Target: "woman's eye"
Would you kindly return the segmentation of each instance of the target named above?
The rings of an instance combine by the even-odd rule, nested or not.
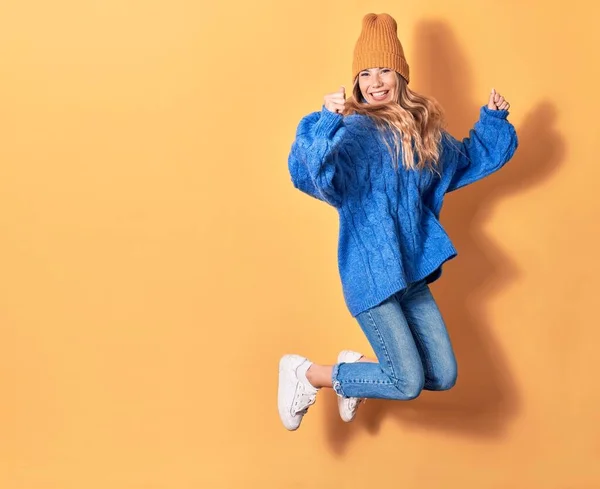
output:
[[[382,73],[388,73],[392,70],[388,69],[384,69],[380,71],[382,71]]]
[[[369,76],[369,73],[367,72],[362,72],[360,75],[360,76],[365,77],[365,76]]]

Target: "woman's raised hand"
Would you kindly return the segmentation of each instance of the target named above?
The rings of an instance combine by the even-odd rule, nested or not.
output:
[[[329,94],[324,97],[324,104],[326,109],[332,112],[337,113],[342,113],[345,107],[345,98],[346,100],[345,91],[345,87],[341,86],[337,92]]]
[[[493,88],[488,102],[487,108],[491,110],[509,110],[510,105],[506,99],[500,94],[495,91]]]

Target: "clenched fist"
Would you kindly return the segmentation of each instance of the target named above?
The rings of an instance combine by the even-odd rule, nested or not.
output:
[[[335,93],[329,94],[324,97],[324,105],[326,109],[332,112],[337,113],[342,113],[345,107],[345,100],[346,98],[345,93],[345,89],[342,85],[339,90]]]
[[[510,104],[505,100],[503,96],[502,96],[493,89],[492,90],[488,103],[487,107],[491,110],[509,110]]]

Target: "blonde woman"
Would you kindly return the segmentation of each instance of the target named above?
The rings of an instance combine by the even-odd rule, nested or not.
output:
[[[296,430],[321,387],[333,388],[338,396],[338,406],[342,420],[352,421],[362,398],[408,400],[416,398],[422,390],[449,390],[456,382],[457,366],[448,332],[428,285],[440,276],[443,263],[456,256],[456,251],[439,221],[439,216],[445,194],[477,181],[498,170],[513,156],[518,144],[514,127],[507,121],[509,102],[493,90],[469,136],[460,142],[444,131],[442,111],[435,101],[409,89],[409,68],[399,39],[395,20],[387,14],[368,14],[363,20],[362,31],[354,50],[352,95],[347,101],[344,88],[325,97],[322,110],[302,118],[289,157],[289,169],[294,187],[335,207],[339,214],[338,264],[345,300],[351,314],[357,320],[378,359],[370,359],[357,352],[343,350],[334,365],[318,365],[299,355],[283,355],[279,365],[278,409],[282,421],[287,430]]]

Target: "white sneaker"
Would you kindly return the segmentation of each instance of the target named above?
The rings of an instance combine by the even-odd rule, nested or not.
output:
[[[317,393],[318,389],[311,385],[306,379],[306,372],[312,364],[309,360],[298,355],[284,355],[279,362],[278,408],[280,417],[286,429],[293,431],[299,427],[305,414],[310,406],[315,403]]]
[[[355,416],[360,403],[364,401],[364,399],[353,397],[343,397],[338,395],[338,407],[340,416],[344,422],[349,422],[353,420]],[[357,352],[345,350],[340,352],[337,359],[338,363],[356,363],[363,355]]]

